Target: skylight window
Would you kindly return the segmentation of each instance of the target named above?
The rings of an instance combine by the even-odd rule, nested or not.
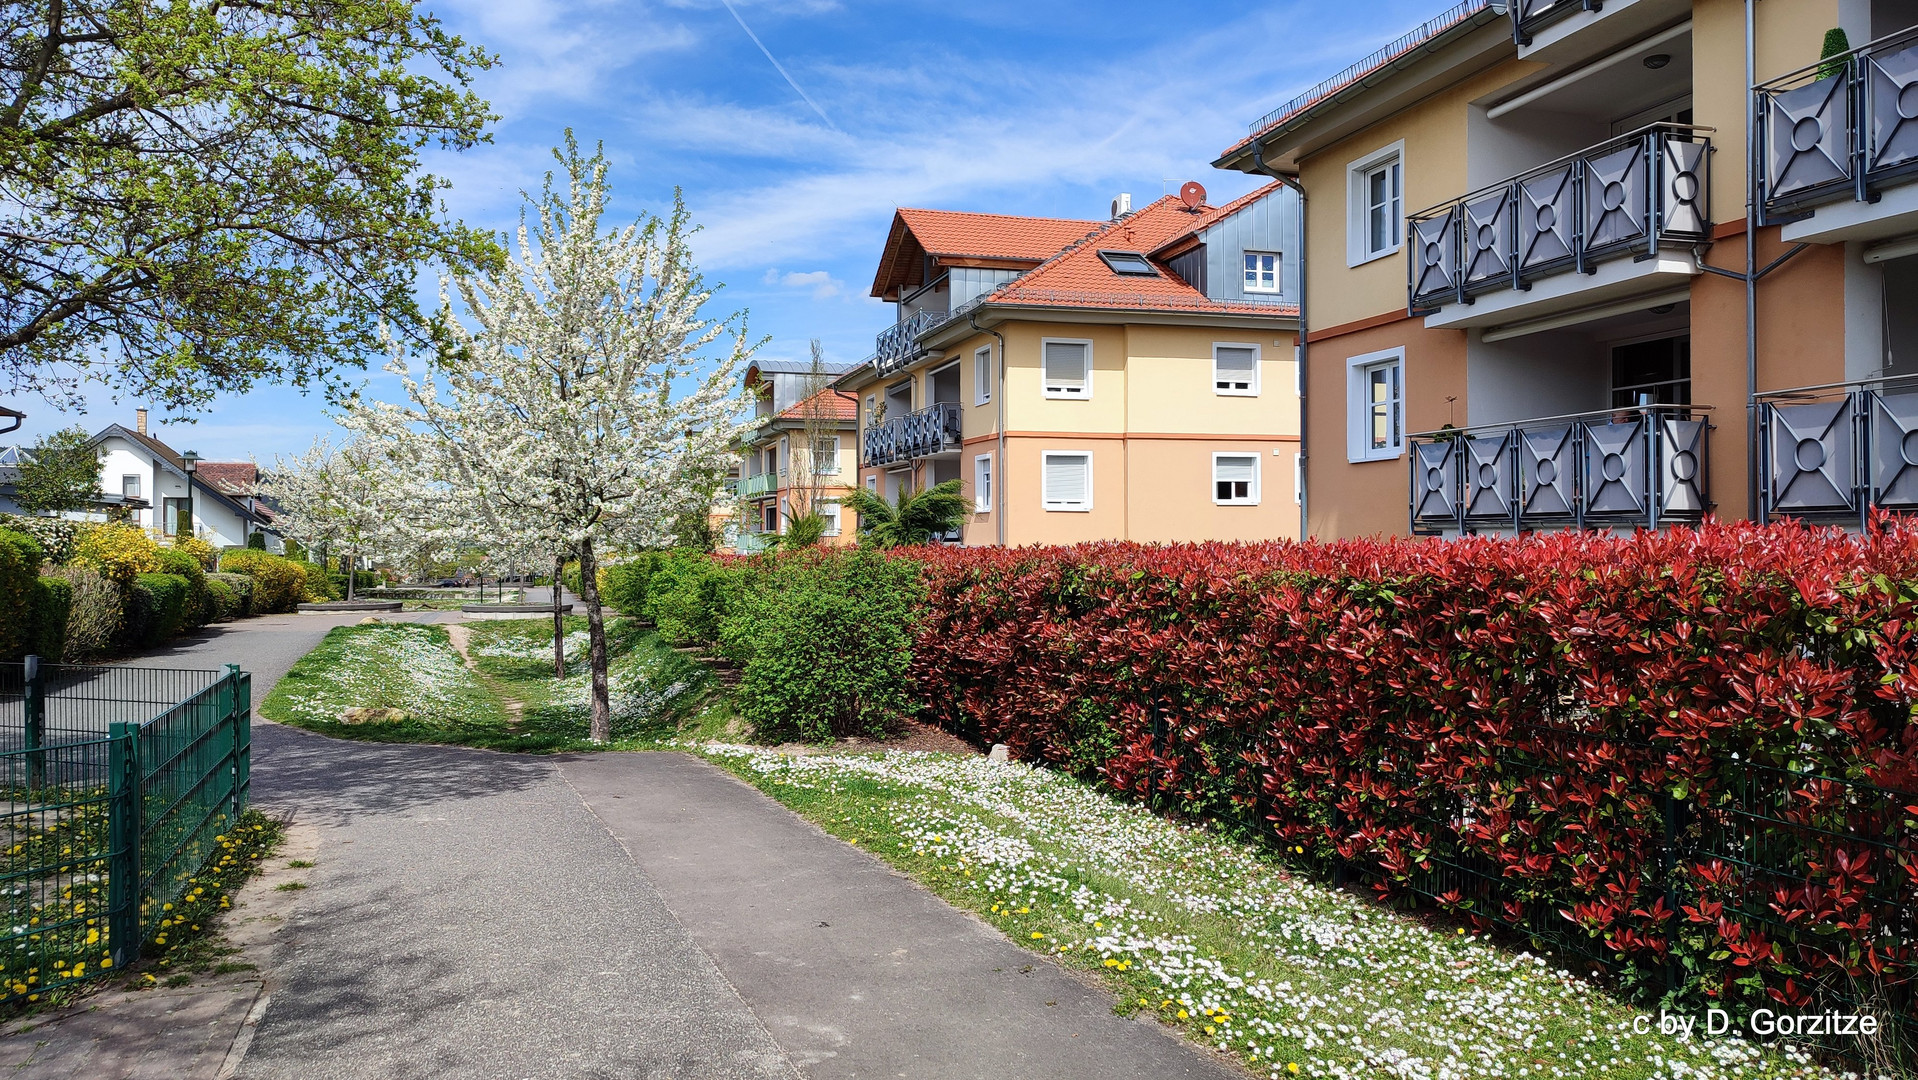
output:
[[[1115,273],[1131,276],[1158,276],[1160,271],[1142,254],[1137,252],[1100,250],[1098,254]]]

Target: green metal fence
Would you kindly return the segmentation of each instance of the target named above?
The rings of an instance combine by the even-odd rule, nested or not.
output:
[[[41,665],[31,656],[24,663],[0,664],[0,777],[6,803],[0,806],[0,884],[6,922],[0,926],[0,1002],[108,973],[136,959],[171,904],[179,900],[248,803],[251,677],[231,664],[225,671],[192,671],[122,666]]]

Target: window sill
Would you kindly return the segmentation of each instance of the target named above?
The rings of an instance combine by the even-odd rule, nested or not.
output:
[[[1399,255],[1403,247],[1394,247],[1383,251],[1359,255],[1349,258],[1348,263],[1349,268],[1354,268],[1384,259]]]
[[[1260,505],[1260,500],[1241,500],[1223,501],[1215,499],[1213,501],[1214,506],[1229,507],[1256,507]]]
[[[1049,504],[1044,506],[1044,510],[1048,512],[1089,513],[1093,507],[1089,505],[1078,506],[1058,505],[1051,505]]]
[[[1402,460],[1404,455],[1403,447],[1389,451],[1382,451],[1353,456],[1348,454],[1348,463],[1363,463]]]
[[[1260,391],[1257,389],[1245,390],[1238,390],[1220,389],[1215,386],[1214,390],[1215,396],[1246,397],[1255,398],[1260,396]]]
[[[1090,393],[1048,390],[1044,390],[1041,395],[1047,399],[1070,400],[1090,400]]]

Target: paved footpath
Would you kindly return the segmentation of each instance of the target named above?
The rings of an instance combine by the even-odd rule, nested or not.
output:
[[[1113,1016],[1110,997],[934,897],[869,854],[833,839],[722,771],[686,754],[622,754],[522,757],[456,748],[346,743],[260,722],[254,739],[254,802],[318,830],[317,863],[281,937],[257,1023],[235,1074],[246,1080],[712,1078],[1221,1078],[1244,1075],[1147,1022]],[[255,622],[142,663],[239,663],[255,672],[255,700],[339,618],[307,616]],[[176,1071],[75,1069],[46,1076],[214,1075],[220,1055],[201,1055]],[[161,1037],[237,1030],[246,1009],[227,1008]]]

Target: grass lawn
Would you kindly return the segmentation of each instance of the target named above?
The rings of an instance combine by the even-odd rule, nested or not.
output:
[[[584,666],[586,619],[567,619],[568,679],[552,677],[550,618],[481,621],[468,624],[470,668],[455,649],[445,625],[392,623],[338,627],[295,665],[260,706],[261,716],[336,737],[371,741],[455,744],[528,753],[609,748],[590,743],[590,677]],[[614,748],[645,748],[698,730],[694,721],[723,725],[727,712],[710,708],[714,680],[704,666],[685,658],[630,620],[612,619],[608,625]],[[350,724],[341,719],[353,707],[401,709],[402,719]]]
[[[699,751],[841,838],[865,847],[955,904],[970,909],[1028,948],[1098,974],[1119,994],[1123,1011],[1151,1013],[1273,1077],[1589,1078],[1831,1077],[1802,1054],[1775,1052],[1733,1039],[1687,1041],[1633,1030],[1640,1013],[1584,979],[1460,931],[1441,931],[1307,879],[1257,849],[1167,821],[1063,775],[1022,765],[995,766],[978,757],[919,753],[793,755],[714,743]]]

